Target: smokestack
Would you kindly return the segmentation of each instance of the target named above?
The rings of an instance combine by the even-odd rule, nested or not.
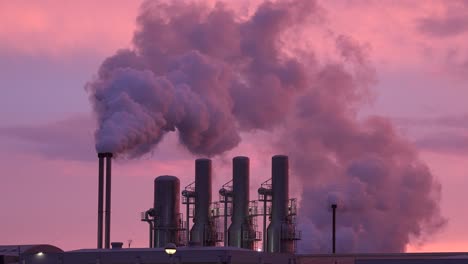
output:
[[[110,247],[110,235],[111,215],[110,217],[111,209],[111,160],[114,154],[110,153],[105,153],[106,157],[107,157],[106,162],[106,197],[105,218],[105,248],[109,249]]]
[[[99,164],[98,175],[98,226],[97,230],[98,234],[97,239],[97,248],[102,248],[103,244],[103,213],[104,191],[104,162],[105,154],[103,153],[98,153]]]
[[[332,210],[332,253],[335,254],[336,252],[336,210],[337,206],[336,204],[332,204],[331,206]]]
[[[272,156],[272,191],[273,195],[272,200],[272,209],[271,221],[267,231],[267,252],[291,252],[292,248],[289,242],[281,238],[285,228],[288,228],[286,219],[288,214],[288,190],[289,186],[288,183],[289,171],[288,156],[280,155]]]
[[[111,199],[111,159],[113,155],[112,153],[98,153],[99,164],[98,175],[98,227],[97,248],[103,248],[103,215],[105,215],[105,225],[104,236],[105,242],[104,244],[105,248],[110,248],[110,221]],[[106,170],[105,189],[105,211],[103,210],[104,206],[104,172]],[[106,167],[104,171],[104,168],[104,162],[106,162]]]
[[[153,237],[154,241],[153,246],[157,248],[163,248],[169,243],[173,243],[178,246],[180,243],[178,235],[179,213],[179,202],[180,182],[178,178],[174,176],[164,175],[156,178],[154,182],[154,235]]]
[[[215,246],[215,240],[212,236],[214,231],[210,220],[210,213],[209,208],[211,201],[211,178],[212,168],[210,159],[197,159],[195,163],[195,207],[194,224],[190,233],[190,242],[197,245],[204,246]]]
[[[254,244],[252,240],[250,240],[250,236],[254,230],[248,220],[249,194],[249,158],[240,156],[233,158],[233,210],[231,219],[232,221],[228,233],[228,245],[230,246],[249,249],[253,249]],[[248,236],[243,235],[247,232]]]

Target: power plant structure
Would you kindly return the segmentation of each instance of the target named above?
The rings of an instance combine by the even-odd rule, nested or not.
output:
[[[301,239],[301,233],[296,226],[296,199],[289,197],[289,161],[287,156],[277,155],[272,157],[271,170],[272,177],[262,182],[257,190],[258,200],[250,200],[250,160],[246,157],[234,157],[232,165],[232,178],[219,189],[219,201],[212,201],[212,161],[208,159],[196,159],[195,164],[195,179],[181,191],[180,181],[176,176],[164,175],[157,177],[154,181],[154,193],[153,206],[141,214],[141,220],[149,224],[149,242],[147,248],[123,248],[123,242],[110,242],[111,200],[111,177],[112,153],[98,153],[98,225],[97,248],[66,251],[48,244],[0,246],[0,264],[122,264],[126,263],[145,264],[153,263],[232,264],[382,264],[418,264],[422,263],[445,264],[455,264],[468,263],[468,252],[436,253],[353,254],[335,254],[335,214],[336,204],[332,204],[333,214],[333,229],[332,234],[333,254],[296,254],[297,241]],[[262,223],[262,231],[258,231],[258,218]],[[180,212],[182,204],[184,208],[185,216]]]
[[[212,202],[212,163],[210,159],[196,159],[195,164],[195,181],[185,187],[183,191],[179,191],[179,180],[174,176],[160,176],[155,179],[154,198],[154,207],[142,213],[142,221],[149,223],[149,247],[162,248],[169,243],[173,243],[178,246],[198,246],[205,247],[220,246],[262,251],[273,253],[294,253],[296,249],[296,242],[302,237],[295,224],[296,208],[295,199],[289,199],[288,192],[289,169],[287,156],[278,155],[272,158],[272,178],[268,186],[264,184],[258,190],[259,200],[251,201],[249,196],[250,188],[250,158],[241,156],[233,158],[232,175],[232,180],[223,185],[219,191],[219,201]],[[182,197],[182,204],[186,206],[185,215],[185,220],[179,210],[179,192]],[[257,217],[263,217],[263,233],[257,230]],[[263,202],[263,211],[258,206],[259,202]],[[258,244],[264,240],[262,249]],[[267,229],[267,219],[271,219]],[[193,223],[190,228],[190,219]]]

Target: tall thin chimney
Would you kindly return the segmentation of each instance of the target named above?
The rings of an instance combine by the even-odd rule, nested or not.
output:
[[[103,247],[103,213],[104,191],[104,162],[105,154],[103,153],[98,153],[99,164],[98,175],[98,226],[97,230],[98,234],[97,239],[97,248],[100,248],[99,249]]]
[[[247,157],[238,156],[238,157],[233,158],[233,202],[232,221],[228,232],[229,246],[249,249],[253,249],[254,244],[252,238],[250,237],[254,231],[252,226],[248,220],[249,214],[249,158]]]
[[[332,253],[335,254],[336,252],[336,214],[337,204],[333,204],[331,205],[332,211]]]
[[[105,224],[106,222],[105,231],[105,248],[110,248],[110,238],[111,212],[111,160],[114,154],[110,153],[106,153],[107,160],[106,161],[106,198],[105,219]]]
[[[215,239],[212,237],[214,230],[210,220],[210,211],[209,209],[211,201],[211,182],[212,168],[210,159],[197,159],[195,163],[195,208],[194,223],[190,232],[190,243],[197,244],[203,246],[215,246]]]
[[[271,221],[267,231],[267,252],[279,252],[288,253],[293,250],[292,245],[289,241],[285,241],[283,237],[282,237],[285,232],[287,227],[288,203],[289,196],[288,192],[289,184],[288,186],[289,170],[288,156],[280,155],[272,156],[272,191],[273,195],[272,200],[272,210]]]
[[[111,160],[114,154],[110,153],[98,153],[99,164],[98,175],[98,227],[97,248],[103,248],[103,215],[105,215],[104,239],[105,239],[104,248],[110,248],[110,226],[111,196]],[[104,192],[104,171],[106,172],[105,187],[105,195]],[[104,195],[105,197],[105,212],[104,209]],[[104,170],[104,163],[106,163],[106,166]]]

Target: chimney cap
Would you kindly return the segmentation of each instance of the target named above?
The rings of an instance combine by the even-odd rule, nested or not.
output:
[[[99,154],[98,152],[98,157],[101,158],[108,157],[112,158],[113,156],[113,154],[109,152],[100,152]]]
[[[234,160],[249,160],[249,157],[245,156],[237,156],[232,159]]]
[[[279,155],[275,155],[271,158],[274,159],[288,159],[288,156],[287,155],[277,154]]]

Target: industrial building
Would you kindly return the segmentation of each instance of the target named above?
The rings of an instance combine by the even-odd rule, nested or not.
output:
[[[99,153],[98,186],[98,222],[97,247],[93,249],[82,249],[64,252],[59,248],[49,245],[11,246],[0,246],[0,264],[14,263],[27,264],[114,264],[134,263],[138,264],[155,263],[215,263],[304,264],[392,264],[396,263],[411,264],[429,263],[434,264],[444,263],[453,264],[468,263],[468,253],[386,254],[296,254],[297,243],[301,238],[301,233],[296,226],[296,200],[289,197],[289,161],[287,156],[277,155],[272,157],[272,177],[264,181],[258,188],[258,199],[252,201],[249,196],[250,184],[249,158],[245,157],[233,157],[232,179],[220,187],[218,201],[213,201],[212,192],[212,161],[208,159],[196,159],[195,164],[195,179],[181,191],[180,182],[176,176],[164,175],[157,177],[154,181],[154,196],[153,207],[143,212],[140,219],[148,225],[148,248],[122,248],[123,242],[111,242],[110,236],[111,186],[111,153]],[[262,227],[258,228],[257,219],[261,219]],[[185,214],[180,213],[181,205]]]
[[[84,249],[65,252],[55,247],[48,245],[21,246],[22,250],[18,256],[17,246],[0,246],[0,263],[45,264],[100,264],[113,263],[117,264],[172,263],[209,264],[213,263],[249,264],[373,264],[468,264],[468,253],[464,252],[442,253],[411,253],[377,254],[311,254],[303,255],[299,254],[259,252],[250,250],[231,247],[202,247],[198,246],[188,247],[181,247],[172,255],[167,254],[163,248],[120,248],[104,249]]]

